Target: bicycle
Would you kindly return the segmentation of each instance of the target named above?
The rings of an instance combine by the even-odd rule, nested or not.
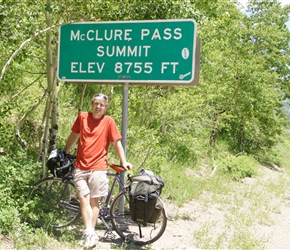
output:
[[[114,237],[113,230],[126,242],[130,242],[137,245],[145,245],[153,243],[163,235],[167,225],[167,217],[164,205],[158,220],[154,223],[139,224],[133,221],[130,214],[129,199],[129,188],[122,181],[119,174],[124,171],[124,167],[114,164],[108,164],[116,173],[107,173],[109,178],[112,178],[108,194],[104,202],[99,201],[100,209],[99,218],[106,227],[106,237]],[[74,184],[72,180],[72,175],[73,164],[57,169],[60,170],[67,166],[71,168],[68,174],[58,177],[48,177],[36,183],[30,190],[29,197],[37,210],[35,214],[35,219],[36,225],[43,226],[43,225],[50,226],[54,228],[60,228],[73,224],[80,216],[80,209]],[[114,189],[118,185],[120,190],[118,194],[113,198]],[[162,204],[163,204],[162,198],[158,198]],[[107,223],[111,222],[111,226]]]

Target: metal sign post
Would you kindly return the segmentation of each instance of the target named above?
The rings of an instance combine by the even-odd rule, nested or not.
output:
[[[126,155],[127,130],[128,126],[128,101],[129,83],[124,83],[123,88],[123,97],[122,114],[122,126],[121,130],[122,136],[122,144]],[[125,183],[125,173],[123,172],[122,171],[120,176],[122,182]]]

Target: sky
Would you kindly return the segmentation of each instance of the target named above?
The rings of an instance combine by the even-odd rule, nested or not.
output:
[[[238,0],[239,4],[240,2],[245,8],[246,6],[246,5],[248,1],[249,0]],[[290,0],[280,0],[280,1],[282,5],[283,6],[287,4],[290,4]],[[289,30],[290,30],[290,19],[286,24]]]

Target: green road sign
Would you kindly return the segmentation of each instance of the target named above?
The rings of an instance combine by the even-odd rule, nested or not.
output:
[[[192,84],[197,77],[197,72],[196,68],[199,63],[196,63],[196,24],[194,20],[188,19],[180,20],[129,21],[111,22],[91,22],[67,24],[60,27],[59,32],[58,78],[62,81],[73,82],[125,82],[137,84],[151,83],[152,84]]]

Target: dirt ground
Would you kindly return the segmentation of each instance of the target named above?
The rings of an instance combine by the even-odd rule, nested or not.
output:
[[[214,206],[203,206],[197,201],[194,200],[187,203],[182,207],[178,207],[172,204],[167,204],[166,206],[168,214],[168,222],[166,230],[162,237],[159,240],[147,248],[152,249],[197,249],[194,237],[195,232],[200,230],[200,225],[208,222],[210,226],[213,221],[221,221],[227,211],[218,209]],[[269,225],[258,225],[249,229],[253,235],[260,239],[263,238],[264,247],[261,249],[290,249],[290,201],[286,191],[286,195],[281,196],[277,196],[277,201],[273,201],[279,205],[279,212],[274,212],[269,215],[273,222]],[[100,241],[95,249],[132,249],[132,247],[122,245],[121,240],[117,238],[116,240]],[[267,181],[279,181],[282,175],[287,175],[282,171],[276,171],[265,169],[263,178],[267,178]],[[1,237],[0,240],[0,249],[6,250],[13,249],[13,245],[9,239]],[[71,249],[59,244],[56,242],[47,249]],[[98,231],[99,238],[101,237],[105,231],[101,227]],[[245,185],[251,185],[256,181],[250,180],[245,183]],[[220,234],[219,230],[227,230],[223,228],[216,230],[216,234]],[[211,235],[211,237],[215,237],[217,235]],[[146,250],[146,247],[141,248]]]

